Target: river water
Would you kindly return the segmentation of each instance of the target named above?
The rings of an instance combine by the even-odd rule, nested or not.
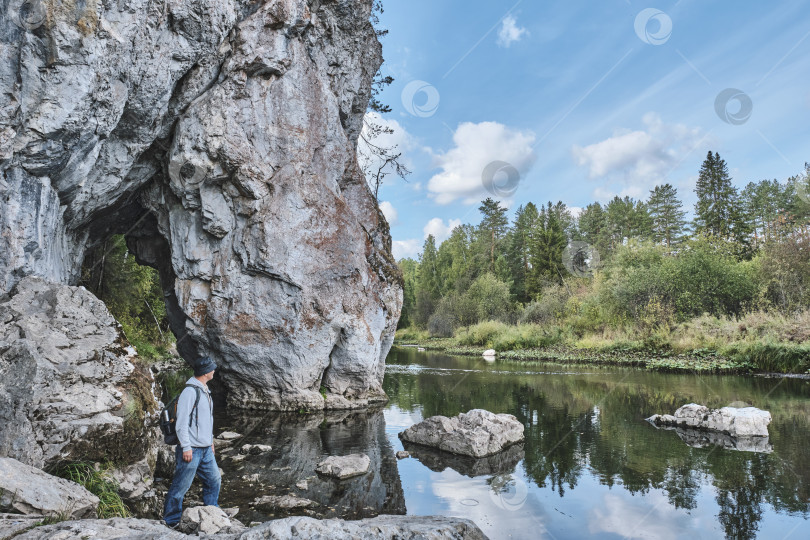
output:
[[[361,518],[384,513],[468,517],[491,538],[663,538],[810,538],[810,381],[800,379],[655,373],[634,369],[496,361],[396,348],[389,354],[384,387],[391,401],[381,410],[349,413],[221,415],[217,420],[217,432],[230,428],[246,436],[240,443],[271,444],[272,452],[233,459],[237,452],[221,452],[220,462],[224,472],[221,506],[240,506],[240,518],[246,523],[297,514],[325,517]],[[486,460],[461,459],[410,446],[413,457],[397,461],[393,453],[404,448],[396,434],[422,419],[437,414],[451,416],[474,408],[513,414],[526,426],[526,442]],[[689,401],[713,407],[749,404],[772,412],[769,440],[746,452],[744,441],[657,429],[643,419],[655,413],[671,413]],[[372,462],[370,474],[342,482],[318,477],[313,470],[323,456],[368,453]],[[317,506],[304,510],[283,511],[250,506],[254,498],[267,494],[290,494],[315,501]]]

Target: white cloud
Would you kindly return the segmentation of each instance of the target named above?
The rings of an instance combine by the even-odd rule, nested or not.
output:
[[[513,15],[507,15],[502,21],[502,25],[498,33],[497,45],[508,48],[512,43],[520,40],[523,35],[528,34],[527,28],[518,27],[516,19]]]
[[[425,240],[429,235],[433,235],[436,241],[437,246],[442,242],[449,237],[453,229],[461,225],[461,219],[450,219],[446,225],[441,218],[437,217],[430,220],[423,229]]]
[[[642,539],[653,538],[665,540],[688,537],[701,537],[699,529],[701,521],[680,510],[674,509],[664,495],[657,491],[651,491],[643,497],[629,497],[616,494],[606,494],[593,505],[587,517],[590,534],[603,533],[611,533],[626,539]]]
[[[598,199],[610,198],[617,194],[621,196],[646,197],[649,189],[658,184],[667,182],[669,174],[678,167],[685,157],[702,146],[708,147],[711,142],[699,127],[688,127],[682,124],[665,124],[656,113],[648,113],[642,119],[645,129],[634,131],[622,130],[602,141],[583,147],[575,145],[572,149],[572,156],[578,166],[587,168],[589,177],[593,179],[598,178],[604,182],[602,186],[595,188],[593,195]]]
[[[384,215],[390,226],[394,226],[398,224],[398,213],[393,204],[388,201],[383,201],[379,203],[380,209]]]
[[[459,124],[453,136],[455,147],[445,153],[434,156],[435,164],[443,170],[428,181],[427,188],[430,194],[438,204],[448,204],[460,198],[466,204],[472,204],[494,194],[487,191],[482,180],[482,175],[486,166],[495,161],[502,161],[512,165],[523,177],[534,163],[536,156],[532,147],[535,141],[535,136],[532,132],[515,130],[496,122],[466,123]]]
[[[399,260],[403,258],[415,258],[421,251],[422,243],[417,239],[407,239],[409,240],[400,241],[394,240],[392,243],[392,250],[395,260]]]

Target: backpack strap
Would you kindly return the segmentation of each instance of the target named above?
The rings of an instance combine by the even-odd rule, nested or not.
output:
[[[198,406],[200,399],[200,392],[201,392],[200,388],[195,385],[186,384],[184,388],[193,388],[196,393],[196,397],[194,405],[189,415],[189,428],[192,424],[192,420],[196,418],[196,422],[198,427],[199,408]],[[195,416],[195,409],[196,411],[196,417]]]

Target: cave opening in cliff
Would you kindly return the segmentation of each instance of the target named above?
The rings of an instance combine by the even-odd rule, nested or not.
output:
[[[175,338],[171,330],[167,308],[158,270],[139,261],[123,234],[113,234],[88,249],[82,266],[80,283],[104,302],[117,321],[122,325],[126,337],[142,357],[154,359],[169,355],[175,347]]]

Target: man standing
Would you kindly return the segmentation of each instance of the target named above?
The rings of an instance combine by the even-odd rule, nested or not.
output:
[[[179,523],[182,515],[182,504],[184,496],[190,487],[195,475],[199,475],[203,483],[203,501],[205,505],[217,506],[221,483],[220,473],[214,456],[213,435],[213,404],[207,384],[213,377],[216,365],[209,357],[203,357],[194,362],[194,376],[185,383],[193,387],[185,387],[177,401],[176,432],[179,442],[175,449],[176,465],[173,480],[166,497],[164,509],[164,520],[167,525],[173,527]],[[197,403],[198,390],[201,397]]]

